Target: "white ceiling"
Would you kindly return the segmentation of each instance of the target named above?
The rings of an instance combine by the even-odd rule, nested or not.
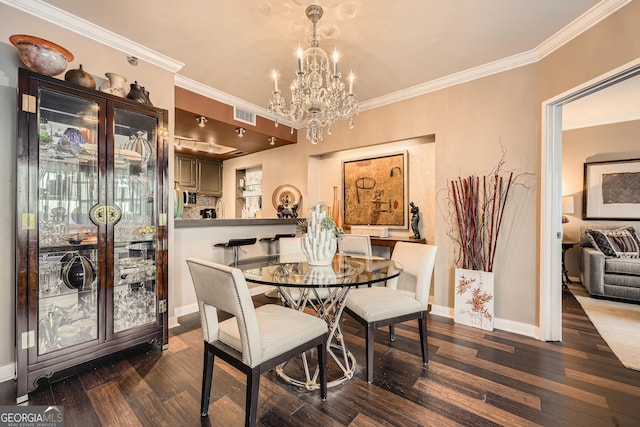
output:
[[[306,34],[312,26],[305,15],[305,8],[312,3],[324,7],[324,15],[317,26],[322,39],[319,45],[328,52],[340,52],[340,70],[345,77],[352,70],[356,77],[355,94],[364,108],[416,95],[447,85],[536,61],[625,4],[630,0],[345,0],[197,0],[183,1],[151,0],[111,0],[105,3],[71,0],[0,0],[5,3],[55,22],[70,29],[111,45],[127,54],[157,63],[177,72],[176,85],[189,89],[199,89],[220,100],[252,107],[259,114],[264,113],[272,90],[271,74],[275,67],[281,76],[280,85],[285,88],[293,78],[296,64],[295,53],[298,46],[307,47]]]
[[[352,70],[356,77],[355,90],[360,103],[507,58],[532,51],[597,4],[600,0],[393,0],[200,0],[182,1],[150,0],[112,0],[102,3],[72,0],[46,0],[48,4],[185,64],[177,73],[189,79],[261,107],[266,107],[272,88],[270,77],[276,67],[282,76],[282,84],[292,80],[296,66],[295,49],[308,46],[305,35],[311,26],[303,11],[310,4],[320,4],[326,12],[318,24],[319,32],[325,35],[319,45],[329,53],[337,49],[341,56],[340,68],[344,76]]]
[[[563,106],[563,130],[567,130],[634,120],[640,120],[640,74],[609,87],[567,104]]]

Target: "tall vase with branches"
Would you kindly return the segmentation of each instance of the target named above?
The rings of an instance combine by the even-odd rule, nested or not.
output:
[[[450,183],[450,192],[454,208],[460,248],[460,264],[462,268],[492,272],[494,263],[498,239],[501,227],[507,200],[513,179],[513,171],[506,178],[496,174],[489,176],[476,176],[472,175],[465,178],[460,177]]]
[[[457,252],[455,282],[454,318],[456,322],[489,330],[493,330],[493,272],[495,258],[507,202],[514,180],[514,172],[502,173],[503,159],[491,173],[483,176],[473,175],[452,180],[448,186],[448,201],[453,223],[450,235],[457,243]]]

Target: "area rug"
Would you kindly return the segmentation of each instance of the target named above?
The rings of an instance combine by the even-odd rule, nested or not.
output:
[[[602,337],[625,367],[640,371],[640,305],[593,298],[589,297],[580,285],[579,285],[570,287],[572,292]]]

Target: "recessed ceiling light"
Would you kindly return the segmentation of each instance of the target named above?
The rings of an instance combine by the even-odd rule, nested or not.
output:
[[[199,116],[195,118],[198,123],[198,126],[201,127],[205,127],[205,125],[208,121],[209,120],[205,117],[203,116]]]

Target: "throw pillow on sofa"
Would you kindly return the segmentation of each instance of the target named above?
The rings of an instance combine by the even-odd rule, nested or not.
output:
[[[619,229],[609,230],[603,230],[587,229],[585,232],[594,248],[603,253],[606,257],[617,258],[640,258],[640,241],[633,227],[624,227]]]

